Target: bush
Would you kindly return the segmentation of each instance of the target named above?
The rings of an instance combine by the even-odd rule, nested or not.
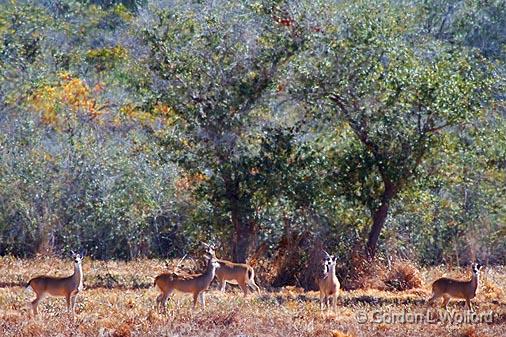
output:
[[[402,260],[396,260],[392,265],[391,269],[387,272],[382,281],[385,285],[387,290],[392,291],[403,291],[416,288],[420,288],[422,285],[422,280],[419,271],[414,264],[408,261]]]

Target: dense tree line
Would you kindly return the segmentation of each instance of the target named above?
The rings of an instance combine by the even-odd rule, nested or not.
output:
[[[506,169],[505,78],[506,6],[503,1],[454,0],[436,1],[294,1],[272,0],[246,1],[102,1],[46,0],[39,3],[20,0],[3,4],[0,10],[0,253],[23,256],[81,248],[96,258],[174,257],[195,249],[203,239],[221,245],[221,253],[242,262],[252,256],[307,262],[314,250],[324,246],[345,258],[358,249],[372,256],[411,258],[424,264],[466,262],[475,258],[503,264],[506,251]]]

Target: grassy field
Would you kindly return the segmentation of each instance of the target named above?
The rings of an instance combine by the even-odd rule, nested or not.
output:
[[[190,308],[190,295],[176,294],[174,300],[169,301],[168,315],[158,314],[155,309],[155,299],[159,292],[152,285],[154,276],[170,267],[171,263],[155,260],[143,260],[126,263],[84,260],[85,290],[78,297],[74,319],[65,313],[65,302],[63,298],[47,298],[40,303],[38,316],[30,319],[28,302],[34,297],[33,293],[23,290],[23,285],[32,277],[39,274],[60,275],[69,275],[72,270],[71,262],[47,258],[23,260],[0,256],[0,336],[335,336],[466,336],[470,337],[487,336],[504,336],[506,325],[506,298],[503,291],[506,285],[506,267],[486,268],[482,273],[482,281],[475,303],[479,318],[466,316],[467,320],[482,319],[481,323],[473,322],[463,323],[464,306],[462,302],[450,302],[450,313],[458,316],[449,317],[435,308],[430,309],[428,314],[424,302],[429,296],[429,283],[442,274],[468,277],[469,271],[438,268],[421,270],[422,287],[401,292],[391,292],[374,289],[364,289],[341,292],[337,313],[320,312],[318,292],[307,292],[295,287],[268,289],[264,286],[262,292],[243,298],[237,288],[230,286],[225,294],[215,290],[215,283],[207,294],[207,307],[202,310],[199,306],[194,312]],[[367,314],[367,323],[360,322]],[[416,314],[418,322],[412,323]],[[403,323],[403,317],[411,323]]]

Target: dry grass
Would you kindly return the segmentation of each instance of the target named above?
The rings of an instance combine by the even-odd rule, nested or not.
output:
[[[351,263],[347,266],[352,269],[347,273],[349,277],[342,285],[347,289],[372,289],[394,291],[403,291],[420,288],[423,282],[418,267],[411,262],[404,260],[394,260],[389,269],[383,262],[376,260],[372,262],[364,256],[362,250],[354,251],[351,258]]]
[[[169,302],[168,315],[158,314],[154,309],[154,302],[158,292],[152,287],[153,277],[167,268],[163,261],[149,260],[129,262],[101,262],[86,260],[83,265],[85,276],[85,290],[78,298],[76,316],[72,319],[64,312],[65,302],[62,298],[47,298],[40,304],[38,317],[29,320],[28,301],[34,296],[20,287],[32,276],[45,273],[55,275],[53,271],[58,270],[60,275],[71,274],[70,262],[51,259],[20,260],[0,257],[0,336],[187,336],[334,336],[338,337],[383,336],[503,336],[506,323],[506,300],[502,291],[506,285],[506,268],[485,269],[479,295],[474,301],[480,312],[495,311],[496,317],[491,324],[401,324],[373,323],[359,324],[356,318],[357,313],[364,311],[370,314],[376,311],[387,312],[423,312],[425,300],[429,297],[430,282],[443,275],[462,276],[468,272],[435,268],[417,273],[422,282],[421,286],[407,291],[389,291],[373,289],[362,289],[341,293],[337,314],[319,312],[318,292],[306,292],[296,287],[286,287],[279,290],[250,295],[245,300],[235,288],[224,294],[214,290],[208,292],[206,309],[190,310],[190,296],[176,293],[175,300]],[[451,308],[459,311],[463,311],[463,303],[451,303]],[[412,273],[401,271],[398,280]]]
[[[390,270],[386,274],[382,281],[385,285],[387,290],[394,291],[403,291],[422,287],[422,281],[420,273],[417,267],[408,261],[400,260],[394,262]]]

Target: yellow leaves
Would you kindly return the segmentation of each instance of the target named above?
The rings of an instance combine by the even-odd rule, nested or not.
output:
[[[68,81],[72,79],[72,75],[68,72],[67,71],[63,71],[59,73],[58,72],[58,76],[61,81]]]
[[[55,124],[57,117],[57,107],[56,103],[58,99],[56,93],[55,88],[48,86],[44,86],[36,91],[31,98],[31,105],[38,111],[42,114],[42,119],[44,123],[51,124]]]
[[[176,123],[180,121],[180,119],[176,111],[171,107],[165,104],[159,103],[157,104],[156,104],[153,110],[153,114],[162,118],[162,122],[166,125],[168,126],[172,126],[176,124]]]
[[[247,78],[251,80],[255,79],[259,76],[258,75],[255,71],[251,71],[247,73]]]
[[[154,107],[154,112],[161,115],[168,116],[172,115],[174,113],[174,109],[173,111],[172,108],[167,105],[159,103]]]
[[[105,71],[109,71],[117,65],[125,61],[128,57],[128,50],[120,45],[112,47],[91,49],[86,52],[86,60],[91,64],[95,65],[96,69],[100,72]]]
[[[255,12],[258,13],[262,13],[265,9],[264,10],[264,5],[260,2],[256,2],[249,4],[250,8]]]
[[[121,115],[133,120],[138,121],[144,124],[149,124],[153,122],[154,122],[154,116],[150,113],[144,111],[139,108],[134,104],[130,103],[126,104],[120,108],[120,111]],[[115,122],[120,122],[119,120],[115,119]]]
[[[332,337],[350,337],[353,335],[350,335],[338,330],[335,330],[331,331],[331,333]]]
[[[126,22],[131,21],[131,20],[133,17],[132,13],[122,4],[121,3],[117,5],[116,5],[113,10],[113,13],[119,17],[124,21]]]
[[[274,45],[273,41],[266,36],[261,36],[257,38],[257,43],[261,46],[266,48],[270,48],[274,46]]]
[[[103,90],[103,84],[97,84],[92,91],[84,81],[67,72],[62,72],[58,74],[59,82],[55,85],[45,85],[37,89],[31,96],[28,101],[35,110],[41,114],[42,121],[47,124],[57,127],[61,127],[64,123],[77,118],[77,114],[81,113],[93,119],[103,114],[97,107],[97,103],[93,94],[98,93],[97,86]]]
[[[92,49],[87,51],[86,56],[89,59],[103,59],[103,61],[120,60],[126,59],[128,55],[128,51],[123,47],[118,45],[110,48],[104,48]]]
[[[140,122],[141,124],[148,125],[156,124],[170,127],[181,121],[181,120],[177,112],[171,107],[165,104],[157,103],[153,108],[146,111],[134,103],[129,102],[123,105],[120,109],[120,115],[113,119],[116,125],[120,125],[124,119],[131,121]]]
[[[193,190],[200,184],[203,182],[208,180],[209,178],[205,175],[201,173],[197,173],[193,174],[183,174],[180,178],[175,181],[175,187],[177,192],[185,192]]]
[[[48,152],[44,152],[43,157],[46,162],[48,162],[52,161],[53,157]]]

